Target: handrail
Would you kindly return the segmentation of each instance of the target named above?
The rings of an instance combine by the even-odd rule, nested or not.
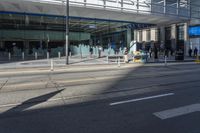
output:
[[[169,4],[164,5],[164,2],[149,2],[145,0],[142,1],[134,0],[90,0],[91,1],[85,0],[69,0],[71,6],[75,6],[91,8],[100,8],[108,10],[116,10],[126,12],[147,13],[152,13],[152,14],[156,13],[169,15],[173,15],[187,18],[191,18],[195,17],[200,18],[200,7],[197,6],[199,5],[192,5],[191,3],[181,2],[180,3],[172,2]],[[22,0],[20,1],[36,2],[49,4],[64,5],[66,1],[67,0]],[[21,0],[17,0],[19,1]]]

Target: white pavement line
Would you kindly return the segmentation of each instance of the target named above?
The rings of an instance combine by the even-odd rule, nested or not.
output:
[[[188,114],[200,111],[200,104],[194,104],[186,106],[176,108],[163,111],[154,113],[153,114],[159,118],[163,120],[179,116]]]
[[[158,98],[163,97],[174,95],[174,93],[166,93],[168,94],[164,94],[152,96],[141,98],[129,100],[117,102],[111,103],[108,105],[112,106],[122,104],[134,102],[145,100]]]

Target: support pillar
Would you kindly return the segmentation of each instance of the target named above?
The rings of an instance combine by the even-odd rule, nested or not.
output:
[[[123,12],[123,0],[121,0],[121,9]]]
[[[164,0],[163,5],[164,8],[163,13],[166,14],[166,6],[167,8],[166,4],[166,0]]]
[[[131,42],[131,38],[132,40],[131,35],[131,29],[129,27],[127,30],[127,45],[128,47]]]
[[[184,24],[184,49],[185,49],[184,53],[185,51],[184,55],[188,55],[188,51],[190,46],[190,42],[188,33],[187,30],[188,32],[189,23],[190,22]],[[200,52],[200,48],[198,51]]]
[[[174,50],[176,50],[177,42],[176,44],[177,40],[177,29],[176,24],[172,24],[174,25],[171,25],[171,48]]]
[[[133,40],[138,42],[137,35],[138,37],[137,32],[138,34],[137,30],[132,31],[134,32],[134,36]]]
[[[179,15],[180,2],[180,0],[177,0],[177,15]]]
[[[160,34],[161,44],[161,48],[164,48],[165,46],[165,27],[160,27]]]

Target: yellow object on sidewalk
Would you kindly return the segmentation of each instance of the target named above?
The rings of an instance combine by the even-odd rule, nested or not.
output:
[[[200,63],[199,56],[197,56],[197,59],[195,61],[196,63]]]
[[[135,51],[134,53],[134,57],[133,62],[141,62],[141,55],[140,51]]]

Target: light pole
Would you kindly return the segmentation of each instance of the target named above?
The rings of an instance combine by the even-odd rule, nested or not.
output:
[[[65,45],[66,60],[66,65],[70,64],[69,63],[69,0],[66,0],[66,45],[65,43],[66,47]]]

